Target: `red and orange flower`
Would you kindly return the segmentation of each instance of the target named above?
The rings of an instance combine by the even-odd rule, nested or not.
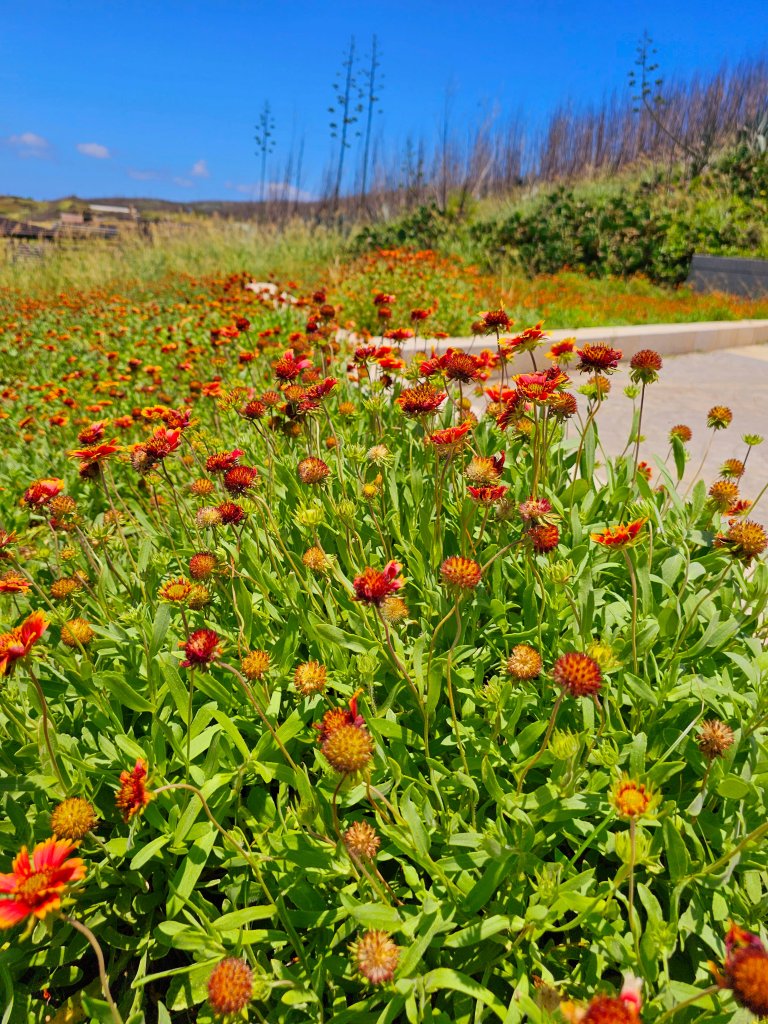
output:
[[[70,856],[77,846],[69,840],[52,837],[36,845],[30,858],[27,848],[23,847],[13,862],[11,873],[0,875],[0,928],[10,928],[32,916],[41,920],[61,906],[62,896],[69,885],[84,878],[86,874],[86,867],[82,859]]]
[[[0,635],[0,676],[7,674],[16,662],[27,656],[36,642],[40,639],[47,627],[48,621],[42,611],[36,611],[29,615],[23,623],[10,631]]]
[[[402,569],[402,565],[394,560],[388,563],[382,571],[368,566],[353,581],[354,594],[353,599],[359,601],[375,605],[381,605],[388,596],[403,586],[405,582],[398,576]]]
[[[621,549],[635,542],[647,518],[640,518],[629,523],[612,527],[608,527],[602,531],[590,534],[592,541],[608,548]]]

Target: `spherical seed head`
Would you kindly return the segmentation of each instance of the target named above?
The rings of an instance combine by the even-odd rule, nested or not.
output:
[[[226,471],[223,478],[224,485],[227,491],[234,495],[240,495],[245,493],[254,486],[259,472],[253,467],[238,465]]]
[[[250,680],[261,680],[270,668],[270,655],[264,650],[258,649],[249,653],[241,662],[241,668],[244,676]]]
[[[577,413],[577,401],[574,395],[568,392],[555,392],[550,397],[547,403],[551,413],[559,420],[565,420],[570,418]]]
[[[732,729],[725,723],[717,718],[701,722],[697,736],[697,742],[702,754],[710,760],[723,756],[725,752],[734,742],[734,734]]]
[[[310,485],[319,484],[327,478],[330,472],[328,465],[321,459],[314,457],[309,457],[300,461],[297,468],[298,477],[302,483]]]
[[[707,426],[715,430],[726,429],[732,421],[733,417],[732,410],[728,407],[718,405],[711,408],[707,414]]]
[[[339,403],[338,410],[339,414],[343,417],[351,417],[356,412],[354,403],[347,401],[343,401]]]
[[[376,857],[380,844],[380,838],[374,828],[366,822],[360,821],[352,824],[345,832],[343,838],[347,850],[354,856],[362,860],[372,860]]]
[[[495,484],[502,474],[505,460],[504,452],[492,457],[480,456],[472,456],[465,469],[465,477],[471,484],[479,486],[487,486]]]
[[[215,507],[205,507],[198,510],[196,514],[196,523],[199,528],[208,528],[220,525],[222,521],[222,515],[219,509]]]
[[[190,486],[190,491],[194,496],[203,497],[210,495],[214,490],[214,485],[212,481],[206,478],[195,480]]]
[[[547,553],[555,549],[559,543],[559,530],[557,526],[553,524],[539,524],[532,527],[528,530],[526,535],[535,552],[540,553]]]
[[[317,546],[312,546],[303,554],[302,559],[303,564],[313,572],[324,573],[328,571],[331,565],[330,560],[323,550]]]
[[[253,997],[253,977],[251,969],[245,961],[235,957],[222,960],[213,971],[208,981],[208,1001],[215,1014],[222,1016],[239,1012],[244,1009]]]
[[[77,841],[83,838],[94,826],[96,822],[96,816],[93,806],[85,799],[78,797],[70,797],[59,803],[54,809],[51,816],[51,832],[59,838]]]
[[[210,590],[203,584],[194,584],[191,589],[187,602],[189,608],[193,610],[199,610],[210,604],[212,598]]]
[[[200,580],[207,579],[215,570],[218,564],[216,556],[210,552],[199,552],[190,557],[189,564],[189,568],[190,576],[195,580]]]
[[[735,949],[730,953],[726,966],[726,985],[731,988],[734,999],[738,1005],[745,1007],[758,1017],[768,1016],[768,954],[762,946],[750,945]]]
[[[599,996],[591,1001],[582,1020],[581,1024],[636,1024],[638,1017],[635,1010],[621,999],[617,997]]]
[[[662,358],[657,351],[649,349],[644,349],[637,352],[630,360],[630,376],[634,383],[650,383],[655,382],[662,367]]]
[[[218,511],[221,523],[235,525],[243,521],[246,517],[246,513],[243,507],[233,502],[225,502],[218,506]]]
[[[383,619],[390,625],[395,625],[403,621],[408,618],[409,612],[407,604],[401,597],[395,595],[391,595],[384,600],[381,606],[381,614]]]
[[[622,356],[621,350],[615,349],[604,343],[598,343],[592,344],[588,343],[576,352],[581,360],[577,368],[580,372],[611,373],[618,367],[618,363]]]
[[[684,424],[679,424],[672,427],[670,431],[670,439],[675,437],[684,442],[685,443],[689,442],[692,438],[692,431],[690,427]]]
[[[89,623],[85,619],[79,618],[75,618],[64,625],[61,630],[61,641],[67,646],[73,648],[80,646],[87,646],[93,639],[95,634]]]
[[[768,540],[765,529],[758,523],[748,520],[732,522],[726,535],[717,535],[715,542],[715,546],[727,548],[733,557],[747,565],[768,547]]]
[[[351,724],[342,724],[331,732],[323,742],[321,750],[328,763],[338,772],[345,775],[365,769],[372,759],[373,749],[373,740],[365,727]]]
[[[470,590],[476,588],[482,578],[482,569],[479,563],[474,560],[460,556],[452,556],[444,560],[440,568],[440,572],[443,583],[447,586],[461,590]]]
[[[643,784],[625,776],[615,785],[612,795],[612,801],[619,814],[627,818],[638,818],[645,814],[652,806],[655,801],[653,792]]]
[[[182,667],[205,667],[218,657],[220,652],[218,635],[215,631],[208,629],[200,629],[191,633],[183,647],[187,659],[182,663]]]
[[[535,679],[540,675],[542,668],[542,659],[539,653],[531,646],[523,644],[514,647],[510,656],[507,661],[507,672],[514,678],[521,681]]]
[[[602,672],[596,661],[587,655],[579,652],[569,652],[557,659],[553,668],[553,678],[571,697],[593,696],[600,690],[602,683]]]
[[[327,671],[325,666],[316,661],[310,661],[297,666],[294,675],[294,683],[298,691],[304,696],[309,696],[313,694],[322,692],[325,688],[327,680]]]
[[[708,493],[711,501],[714,506],[722,511],[726,510],[732,502],[737,499],[739,493],[737,484],[730,480],[717,480],[710,488]]]
[[[400,949],[385,931],[373,930],[367,932],[351,946],[357,969],[362,976],[372,984],[384,984],[392,980],[399,961]]]
[[[50,592],[52,597],[57,600],[64,599],[82,588],[82,583],[78,580],[74,578],[63,578],[53,582],[50,588]]]
[[[728,478],[739,479],[745,473],[745,466],[742,460],[735,458],[730,458],[724,462],[720,470],[720,475],[724,478]]]

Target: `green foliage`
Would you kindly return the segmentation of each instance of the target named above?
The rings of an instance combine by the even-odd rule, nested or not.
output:
[[[6,569],[29,580],[27,592],[0,594],[5,628],[17,627],[34,608],[46,610],[50,629],[0,680],[0,861],[7,872],[20,847],[47,839],[55,806],[65,795],[88,799],[100,820],[78,848],[88,874],[65,895],[65,913],[91,929],[103,949],[112,994],[126,1023],[210,1022],[206,985],[215,966],[229,955],[246,960],[256,978],[250,1018],[274,1023],[546,1022],[557,1001],[619,991],[625,970],[644,978],[644,1020],[651,1022],[709,985],[708,960],[722,961],[729,918],[758,932],[767,907],[768,657],[764,650],[768,573],[763,561],[736,558],[714,539],[729,528],[698,483],[687,500],[660,459],[653,488],[628,459],[603,460],[599,443],[600,402],[580,400],[584,428],[557,419],[545,402],[530,406],[502,433],[477,396],[478,423],[444,460],[426,435],[454,425],[469,387],[447,378],[450,397],[431,418],[407,418],[395,400],[418,374],[389,368],[391,388],[362,369],[326,314],[311,335],[304,328],[335,295],[295,308],[253,294],[242,275],[212,285],[189,282],[141,303],[116,297],[27,306],[5,313],[0,337],[3,395],[1,486]],[[87,938],[54,914],[8,934],[0,953],[5,1024],[112,1020]],[[330,708],[349,708],[353,698],[374,746],[368,771],[342,776],[324,758],[316,727]],[[340,382],[310,411],[298,408],[313,371],[275,400],[275,364],[288,347]],[[395,977],[380,985],[363,980],[352,946],[371,930],[385,931],[401,950]],[[109,418],[105,433],[123,446],[95,473],[78,474],[71,452],[84,425]],[[504,500],[484,508],[467,492],[467,462],[505,452]],[[568,692],[552,673],[559,657],[587,651],[603,668],[595,700]],[[355,577],[395,560],[402,614],[354,598]],[[216,556],[207,602],[173,602],[164,585],[190,575],[190,557],[204,551]],[[256,487],[233,496],[208,458],[236,449],[259,473]],[[120,777],[146,761],[150,801],[125,822],[115,803]],[[549,500],[558,542],[543,554],[519,506],[533,495]],[[180,447],[143,474],[137,450],[158,427],[181,423]],[[675,1020],[726,1024],[734,1012],[725,990],[675,1014]],[[613,792],[624,775],[656,796],[631,829]],[[350,856],[341,836],[355,821],[369,824],[381,839],[375,862]],[[446,587],[440,565],[455,555],[478,563],[480,584],[459,594]],[[21,500],[33,480],[58,477],[77,510]],[[183,644],[200,629],[215,630],[222,652],[191,670]],[[710,761],[699,746],[702,722],[716,718],[733,730],[733,742]],[[521,644],[541,652],[543,672],[524,681],[507,671],[509,655]],[[241,525],[208,525],[200,510],[234,500],[247,513]],[[590,534],[634,520],[637,539],[627,548],[598,545]],[[300,693],[295,668],[312,659],[327,668],[323,692]],[[325,459],[330,472],[321,485],[302,483],[296,467],[307,456]],[[62,628],[85,619],[95,635],[81,645],[62,643]],[[261,679],[242,665],[254,649],[269,652],[270,668]],[[68,596],[55,596],[63,577],[80,583]],[[265,402],[249,419],[244,401]]]

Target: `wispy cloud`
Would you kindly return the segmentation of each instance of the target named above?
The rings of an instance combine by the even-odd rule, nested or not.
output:
[[[265,182],[264,187],[264,199],[275,200],[312,201],[317,197],[308,191],[300,189],[288,182]],[[224,184],[226,188],[231,189],[256,201],[261,197],[261,183],[234,183],[229,181]]]
[[[181,177],[173,177],[173,183],[180,187],[189,188],[193,187],[193,182],[187,178]]]
[[[95,142],[77,143],[76,149],[79,153],[85,156],[96,159],[109,159],[111,156],[109,149],[103,145]]]
[[[21,157],[43,158],[49,155],[51,147],[49,141],[34,132],[24,132],[24,133],[11,135],[7,140],[7,144],[14,148]]]
[[[194,163],[189,174],[194,177],[205,178],[211,177],[206,160],[200,159]]]
[[[164,176],[159,172],[152,170],[130,169],[127,172],[128,176],[137,181],[148,181],[161,179]]]

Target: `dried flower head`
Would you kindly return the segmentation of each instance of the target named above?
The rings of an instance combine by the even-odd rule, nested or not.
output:
[[[312,660],[297,666],[294,673],[294,683],[298,691],[304,696],[308,696],[322,692],[325,688],[327,680],[327,671],[325,666],[316,661]]]
[[[372,758],[374,746],[370,734],[363,724],[359,725],[344,723],[332,730],[322,744],[321,752],[333,769],[341,774],[346,775],[364,770],[369,764]]]
[[[182,645],[187,658],[182,663],[182,667],[188,668],[193,667],[206,667],[220,656],[220,638],[214,630],[208,629],[200,629],[191,633],[186,642]]]
[[[508,674],[514,678],[521,681],[535,679],[542,673],[542,657],[532,646],[521,644],[514,647],[507,661],[506,666]]]
[[[465,469],[465,477],[472,484],[478,486],[490,486],[496,484],[502,473],[505,460],[505,453],[500,453],[493,457],[473,456],[468,463]]]
[[[223,478],[224,486],[229,493],[235,495],[240,495],[244,494],[255,486],[258,476],[258,472],[254,467],[238,465],[225,471]]]
[[[738,485],[731,480],[721,479],[712,484],[708,492],[711,504],[720,511],[725,511],[732,503],[738,499],[739,493]]]
[[[622,355],[621,350],[615,349],[604,343],[598,343],[592,344],[588,343],[576,351],[581,361],[577,368],[581,372],[588,372],[597,374],[604,373],[611,373],[616,370]]]
[[[768,547],[768,540],[765,529],[758,523],[748,520],[732,522],[726,534],[718,534],[715,540],[715,546],[727,549],[734,558],[747,565]]]
[[[692,431],[690,427],[684,424],[679,424],[672,427],[670,431],[670,440],[676,438],[685,443],[689,442],[692,438]]]
[[[76,577],[65,577],[54,581],[50,587],[50,593],[53,598],[57,600],[63,600],[82,589],[82,581]]]
[[[732,992],[735,1002],[759,1017],[768,1016],[768,952],[759,937],[732,923],[726,938],[726,953],[723,976],[715,969],[718,984],[723,988],[729,988]]]
[[[697,735],[697,742],[700,750],[710,761],[718,757],[722,757],[734,742],[734,731],[724,722],[717,718],[703,721],[700,725]]]
[[[205,497],[211,494],[215,489],[214,484],[209,478],[202,478],[201,479],[195,480],[189,487],[190,492],[197,497]]]
[[[745,465],[743,461],[737,458],[731,458],[726,460],[721,467],[720,472],[720,476],[727,479],[739,479],[744,475],[745,469]]]
[[[525,536],[535,552],[545,554],[553,550],[558,546],[560,537],[558,527],[551,523],[542,523],[530,527],[526,532]]]
[[[444,560],[440,568],[440,574],[443,582],[447,587],[462,590],[470,590],[476,588],[482,578],[482,569],[478,561],[460,556],[450,556]]]
[[[409,610],[405,601],[398,595],[387,596],[381,605],[381,614],[383,619],[390,625],[395,625],[407,619],[409,614]]]
[[[400,950],[387,933],[379,930],[366,931],[350,948],[358,971],[369,983],[377,985],[384,984],[392,980],[399,961]]]
[[[312,571],[321,574],[327,573],[330,569],[332,564],[328,555],[318,546],[312,546],[303,553],[302,558],[303,564]]]
[[[301,482],[308,485],[313,485],[321,483],[328,477],[330,470],[327,464],[321,459],[314,457],[307,457],[299,462],[297,469],[298,476]]]
[[[553,677],[555,682],[572,697],[596,696],[602,685],[602,672],[596,661],[587,655],[579,652],[569,652],[559,657],[553,668]]]
[[[51,830],[57,838],[79,841],[96,825],[96,815],[92,804],[83,798],[77,797],[70,797],[57,804],[51,815]]]
[[[637,352],[630,360],[630,377],[633,382],[647,384],[655,382],[662,367],[662,356],[654,350],[644,349]]]
[[[381,840],[375,829],[365,821],[359,821],[353,823],[344,833],[343,840],[347,849],[353,857],[362,860],[374,860],[379,850]]]
[[[405,415],[411,417],[426,415],[437,410],[447,397],[447,392],[439,390],[428,383],[424,383],[409,389],[404,389],[396,401]]]
[[[261,680],[266,674],[270,667],[270,656],[268,652],[260,649],[258,649],[248,653],[242,660],[241,665],[242,672],[245,677],[250,680]]]
[[[731,409],[725,406],[718,405],[711,408],[707,414],[707,426],[712,429],[719,430],[727,428],[733,420],[733,414]]]
[[[74,648],[80,646],[85,647],[92,641],[95,635],[94,631],[90,625],[85,619],[79,618],[74,618],[61,627],[61,639],[62,643],[69,647]]]
[[[238,1013],[246,1007],[253,997],[253,974],[249,965],[241,958],[231,957],[223,960],[215,967],[207,982],[208,1001],[216,1016],[224,1016]]]
[[[199,552],[191,556],[189,563],[189,571],[190,575],[193,580],[201,580],[209,578],[217,568],[218,561],[215,554],[211,552]]]

